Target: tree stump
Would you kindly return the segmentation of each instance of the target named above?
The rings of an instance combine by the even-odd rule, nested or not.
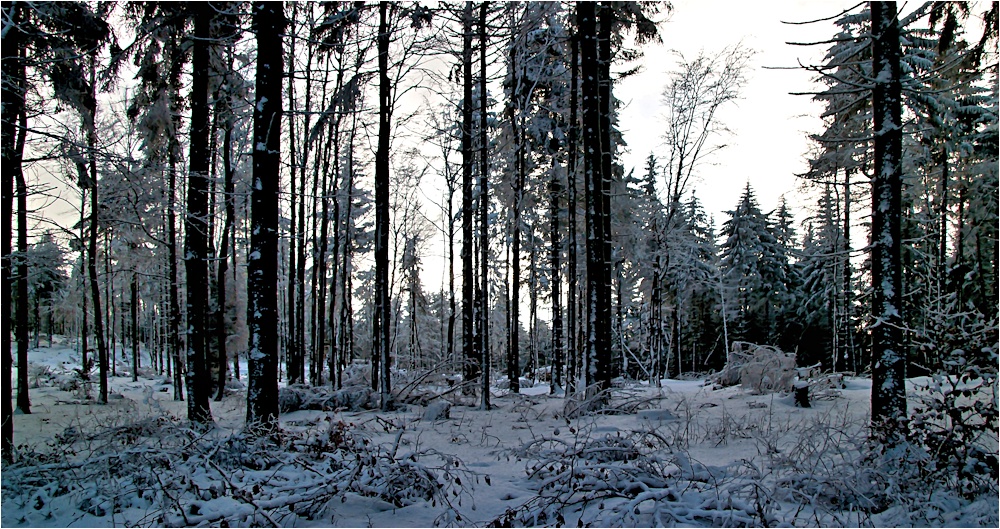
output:
[[[794,385],[794,401],[796,407],[808,408],[812,407],[809,401],[809,383],[802,381],[797,381]]]

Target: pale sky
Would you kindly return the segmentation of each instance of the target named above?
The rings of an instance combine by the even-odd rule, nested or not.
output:
[[[801,182],[794,175],[808,169],[804,156],[811,145],[806,134],[821,131],[820,113],[823,109],[808,96],[795,96],[788,93],[814,90],[813,75],[803,70],[768,70],[763,67],[786,67],[820,62],[826,50],[826,45],[807,47],[786,45],[789,41],[800,42],[825,40],[834,36],[835,26],[829,21],[804,26],[783,24],[782,20],[799,22],[831,17],[858,3],[837,1],[787,1],[741,2],[718,0],[674,0],[674,10],[661,28],[664,43],[645,46],[644,72],[616,83],[614,94],[627,105],[620,113],[620,126],[629,149],[620,157],[627,173],[634,166],[637,175],[643,173],[648,153],[663,153],[664,110],[661,101],[668,74],[676,65],[676,56],[670,50],[678,50],[690,61],[703,49],[710,54],[742,41],[745,46],[756,50],[741,101],[722,110],[718,116],[732,131],[732,136],[716,139],[729,145],[700,168],[694,188],[707,213],[715,216],[717,228],[728,217],[722,212],[735,206],[748,180],[754,189],[763,211],[773,210],[785,194],[798,219],[807,216],[801,205],[810,205],[813,199],[797,192]]]

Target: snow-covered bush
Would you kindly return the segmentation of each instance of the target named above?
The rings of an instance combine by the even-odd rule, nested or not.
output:
[[[602,431],[592,423],[578,428],[568,424],[565,438],[559,429],[550,436],[537,436],[513,452],[518,457],[528,459],[526,474],[538,487],[537,495],[516,508],[511,508],[489,524],[495,527],[588,525],[607,526],[648,526],[701,525],[726,527],[764,525],[774,520],[760,518],[760,513],[753,505],[727,492],[731,482],[729,469],[702,465],[685,452],[672,450],[667,436],[655,429],[624,431]]]
[[[775,347],[741,342],[735,342],[729,356],[729,360],[725,368],[711,379],[715,383],[724,386],[740,384],[743,388],[758,394],[791,391],[797,372],[795,354],[785,353]]]
[[[988,492],[997,494],[998,464],[997,452],[998,404],[997,371],[995,367],[983,368],[967,363],[963,351],[955,351],[949,365],[960,373],[956,375],[938,374],[930,377],[926,385],[918,389],[919,399],[910,426],[910,441],[924,453],[918,460],[921,481],[939,483],[949,490],[959,491],[965,497],[972,498]],[[992,361],[995,366],[997,357],[994,351]]]
[[[363,409],[373,409],[378,407],[378,395],[367,386],[352,386],[337,390],[333,390],[327,387],[319,386],[294,385],[279,388],[279,409],[282,414],[300,410],[311,410],[330,411],[340,409],[355,411]]]

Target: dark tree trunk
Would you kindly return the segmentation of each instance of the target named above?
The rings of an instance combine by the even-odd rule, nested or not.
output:
[[[298,215],[297,264],[297,271],[289,270],[289,276],[293,273],[297,274],[295,281],[297,287],[295,304],[289,309],[295,311],[295,318],[297,323],[294,336],[294,352],[299,363],[304,363],[306,347],[305,339],[306,319],[305,314],[306,308],[305,291],[306,248],[305,225],[305,197],[299,197],[298,206]],[[322,359],[317,363],[319,371],[316,375],[318,383],[322,383]],[[300,185],[301,192],[304,194],[306,183],[303,173]],[[296,246],[290,245],[289,252],[296,252]],[[318,351],[323,352],[321,347]]]
[[[511,293],[508,306],[509,315],[507,358],[506,360],[509,389],[510,393],[519,393],[519,331],[521,267],[520,247],[521,239],[521,204],[523,196],[524,174],[525,170],[523,125],[522,120],[524,111],[518,87],[519,77],[516,61],[516,47],[511,45],[510,67],[514,78],[513,101],[509,103],[511,112],[508,117],[511,123],[515,146],[515,172],[513,184],[513,198],[511,226],[512,231],[511,254],[510,264],[512,268]]]
[[[569,354],[567,372],[567,397],[576,391],[577,379],[579,370],[577,332],[578,323],[577,298],[578,285],[577,252],[577,174],[579,126],[578,113],[579,39],[576,33],[571,38],[571,54],[570,121],[568,143],[567,179],[568,195],[568,228],[569,236],[567,258],[568,262],[567,277],[568,281],[567,296],[567,349]]]
[[[216,341],[219,354],[219,359],[216,401],[221,401],[224,395],[227,375],[228,357],[227,345],[228,331],[226,323],[227,303],[227,274],[229,267],[229,256],[230,235],[233,230],[235,213],[234,178],[234,169],[232,163],[232,140],[233,118],[231,103],[231,95],[228,91],[220,102],[223,106],[220,112],[224,114],[223,128],[223,162],[224,184],[224,222],[221,236],[219,262],[217,273],[218,307],[216,326]],[[230,66],[232,66],[232,54],[230,53]]]
[[[94,57],[91,55],[91,94],[93,107],[88,109],[88,113],[85,117],[85,127],[87,132],[89,177],[91,189],[91,212],[88,257],[88,268],[94,311],[95,335],[98,351],[98,361],[100,377],[100,384],[99,403],[108,403],[108,353],[104,336],[104,321],[102,315],[96,258],[97,254],[97,243],[99,224],[99,211],[96,150],[96,117],[97,111],[95,93],[95,70]]]
[[[11,324],[9,311],[13,301],[11,288],[12,266],[11,260],[13,236],[13,203],[15,174],[21,166],[22,152],[18,150],[18,122],[24,111],[24,91],[23,42],[20,30],[22,8],[20,4],[8,3],[2,6],[4,20],[10,21],[11,27],[4,39],[2,98],[3,102],[2,109],[2,163],[0,169],[2,176],[3,239],[2,256],[2,302],[5,309],[0,354],[3,360],[2,429],[2,459],[6,462],[12,461],[14,455],[13,392],[13,362],[9,329]]]
[[[488,36],[487,19],[489,2],[482,2],[480,7],[479,30],[480,52],[480,194],[480,212],[481,290],[479,346],[478,350],[482,381],[481,407],[485,410],[490,408],[490,389],[489,304],[489,270],[488,261],[489,249],[488,226],[488,173],[489,169],[488,150],[488,101],[486,60]]]
[[[130,284],[130,303],[132,354],[132,382],[138,382],[139,357],[139,342],[138,307],[139,303],[138,288],[138,274],[134,270]]]
[[[333,307],[330,308],[330,326],[327,325],[327,293],[331,302],[335,302],[337,293],[338,254],[337,239],[339,235],[339,202],[336,198],[338,190],[341,165],[340,129],[345,107],[341,107],[337,112],[330,127],[333,146],[333,171],[324,171],[322,184],[319,246],[317,251],[318,259],[316,265],[319,285],[316,291],[316,307],[317,311],[314,348],[327,349],[327,330],[332,329],[333,317]],[[338,354],[335,341],[331,341],[330,352],[328,360],[331,386],[336,386],[336,366]],[[328,257],[328,234],[330,215],[329,206],[332,198],[333,202],[334,234],[333,254]],[[338,64],[335,94],[342,98],[344,69],[342,64]],[[326,263],[328,259],[331,263],[332,278],[327,292],[327,281]]]
[[[173,371],[174,401],[183,400],[184,396],[180,347],[180,323],[181,317],[179,297],[179,285],[177,260],[177,238],[175,217],[174,213],[176,192],[176,171],[173,153],[170,153],[171,161],[169,165],[168,202],[167,226],[168,230],[168,273],[170,285],[169,292],[168,347],[170,357],[169,362],[173,364]]]
[[[106,279],[104,286],[105,316],[106,340],[108,344],[109,364],[110,376],[117,376],[115,356],[115,325],[117,308],[114,302],[114,276],[111,264],[110,247],[111,249],[110,240],[111,231],[110,226],[105,231],[105,247],[103,263],[104,267],[103,273]]]
[[[86,213],[88,198],[85,187],[81,187],[80,219],[79,221],[80,231],[78,240],[81,248],[80,256],[81,320],[80,338],[81,350],[81,368],[83,376],[89,382],[90,372],[92,367],[93,359],[88,356],[88,329],[89,325],[87,307],[88,291],[87,274],[84,269],[86,265],[87,253],[85,228],[86,224]],[[91,397],[89,387],[85,385],[86,397],[89,401]]]
[[[455,293],[455,253],[454,249],[455,237],[454,199],[455,189],[455,181],[453,176],[449,176],[448,181],[447,209],[446,214],[448,219],[447,236],[448,267],[449,311],[447,323],[445,359],[449,362],[455,362],[455,329],[457,317],[457,305]]]
[[[551,393],[557,393],[563,386],[562,373],[564,366],[563,334],[563,325],[561,301],[561,246],[559,217],[560,213],[560,198],[563,192],[562,186],[556,167],[554,158],[549,189],[550,195],[550,232],[551,290],[553,319],[552,328],[552,361]]]
[[[895,446],[904,439],[907,426],[907,408],[904,383],[906,356],[903,346],[902,319],[901,232],[901,195],[902,153],[900,39],[895,2],[871,2],[873,71],[876,79],[873,89],[874,149],[874,169],[872,193],[872,271],[873,301],[872,312],[875,323],[872,329],[872,423],[874,436],[887,446]]]
[[[322,128],[322,122],[318,122],[307,143],[318,142],[325,138],[325,142],[316,147],[314,158],[311,196],[316,197],[319,192],[318,184],[321,177],[321,171],[328,171],[331,139],[329,135],[330,127]],[[323,385],[323,366],[325,362],[325,350],[321,348],[310,348],[310,383],[315,386]],[[327,98],[327,89],[329,77],[329,57],[324,70],[320,100],[324,102]],[[305,253],[303,245],[300,255],[301,259],[300,266],[302,273],[301,278],[304,285],[304,265]],[[305,169],[301,176],[301,184],[304,190],[307,182]],[[315,267],[313,273],[313,281],[315,285]],[[304,223],[301,229],[304,233]],[[305,164],[305,157],[302,162]],[[316,205],[314,201],[314,210]],[[314,221],[316,216],[314,212]]]
[[[388,410],[391,404],[390,349],[390,327],[389,270],[388,248],[389,242],[389,166],[392,99],[390,79],[388,73],[388,60],[390,39],[389,16],[390,5],[383,1],[379,4],[378,55],[379,81],[379,119],[378,146],[376,156],[375,187],[376,232],[375,241],[375,296],[373,326],[374,351],[378,358],[379,370],[378,376],[373,371],[373,383],[377,384],[381,395],[381,406],[383,410]]]
[[[286,25],[282,2],[255,2],[253,8],[253,26],[257,33],[256,100],[254,108],[253,171],[252,180],[250,253],[248,259],[248,309],[247,321],[249,333],[249,380],[246,424],[249,430],[272,431],[277,428],[278,414],[277,286],[278,272],[277,256],[279,231],[279,189],[282,79],[283,69],[282,35]]]
[[[177,161],[180,147],[176,134],[171,134],[168,143],[168,169],[167,228],[169,290],[169,303],[168,338],[170,361],[173,365],[174,401],[181,401],[184,397],[184,391],[180,333],[181,315],[179,294],[180,288],[178,269],[176,216],[177,216]],[[172,33],[170,49],[171,63],[170,80],[171,111],[174,131],[179,130],[181,109],[179,90],[180,69],[184,63],[181,57],[176,35]]]
[[[14,330],[17,350],[18,378],[17,391],[17,409],[22,413],[31,414],[29,393],[28,358],[29,339],[28,324],[28,267],[26,259],[27,245],[27,186],[21,160],[23,154],[27,128],[27,113],[23,108],[17,117],[19,124],[17,132],[15,164],[13,168],[17,199],[17,216],[18,224],[17,235],[16,282],[16,309]],[[8,332],[5,328],[4,335]]]
[[[305,82],[305,113],[302,131],[302,140],[301,153],[298,157],[298,166],[292,168],[290,180],[295,180],[295,173],[294,169],[298,168],[301,189],[305,189],[308,174],[307,169],[309,156],[312,145],[310,138],[310,130],[312,106],[312,73],[307,73]],[[305,368],[306,360],[304,348],[300,346],[294,350],[295,357],[293,366],[288,367],[288,375],[289,383],[297,382],[302,383],[306,382]],[[317,356],[310,351],[310,381],[318,383],[317,377],[321,377],[322,366],[316,363]],[[314,47],[309,45],[307,56],[307,72],[311,67],[314,56]],[[289,269],[290,281],[293,281],[291,277],[294,267]],[[289,304],[292,305],[292,294],[290,290],[289,297]],[[290,159],[295,160],[294,153]],[[294,249],[290,248],[290,252],[294,252]],[[300,257],[305,255],[301,252]]]
[[[304,323],[298,321],[296,290],[302,287],[297,284],[297,267],[296,262],[298,241],[296,230],[297,225],[295,165],[291,169],[292,176],[289,180],[289,205],[290,214],[288,246],[288,270],[286,311],[287,335],[283,345],[288,384],[297,383],[298,363],[304,361],[298,342],[297,326]],[[288,117],[290,161],[296,159],[295,94],[295,62],[296,40],[294,30],[289,39],[288,64],[288,107],[291,112]],[[292,20],[296,21],[298,2],[292,2]],[[305,201],[305,182],[303,178],[300,201]],[[299,233],[298,236],[304,240],[304,233]]]
[[[185,240],[184,255],[187,289],[186,310],[187,314],[186,383],[188,398],[187,412],[189,420],[197,424],[209,424],[212,420],[209,402],[211,383],[207,363],[208,330],[206,325],[209,294],[208,275],[208,185],[210,164],[209,141],[210,126],[208,96],[210,29],[213,7],[202,7],[195,19],[192,59],[193,77],[190,100],[191,108],[189,169],[187,187],[187,209],[185,217]]]
[[[599,120],[601,168],[599,180],[595,177],[595,188],[599,188],[599,215],[601,226],[598,233],[598,264],[599,276],[595,283],[598,287],[596,313],[595,361],[596,379],[602,390],[610,389],[613,374],[612,355],[612,276],[611,203],[613,147],[611,138],[612,92],[612,80],[610,75],[611,55],[611,30],[615,16],[612,4],[608,2],[602,2],[599,7],[598,64]]]
[[[462,243],[461,254],[463,270],[462,275],[462,318],[463,325],[462,346],[464,358],[463,369],[463,380],[468,383],[480,375],[479,358],[475,344],[474,280],[473,263],[473,167],[475,160],[472,141],[473,113],[472,99],[473,95],[472,58],[473,12],[472,2],[466,2],[463,17],[463,95],[461,145],[463,161],[462,170]],[[468,391],[473,392],[472,386],[467,386]]]
[[[351,281],[351,265],[353,224],[352,220],[353,202],[353,177],[354,169],[353,144],[356,136],[358,113],[352,115],[352,124],[348,144],[352,146],[348,151],[347,166],[344,177],[345,202],[343,226],[343,248],[341,268],[341,290],[340,321],[337,338],[339,355],[337,374],[337,388],[342,387],[342,375],[347,363],[353,359],[353,335]]]
[[[609,219],[606,206],[609,202],[609,180],[603,175],[605,151],[604,136],[601,126],[606,121],[603,114],[609,106],[602,101],[602,92],[611,92],[600,85],[606,82],[601,76],[604,69],[600,59],[595,4],[587,2],[578,2],[577,9],[580,32],[582,86],[583,102],[584,154],[587,195],[587,308],[588,316],[586,377],[588,386],[596,383],[598,391],[610,388],[611,302],[610,238],[606,229]]]
[[[842,360],[844,361],[843,368],[857,373],[856,353],[854,349],[854,334],[853,319],[852,272],[850,260],[851,244],[851,218],[851,191],[850,186],[851,170],[845,170],[843,226],[843,256],[842,260],[843,274],[842,284],[843,302],[843,320],[842,324],[843,330]]]

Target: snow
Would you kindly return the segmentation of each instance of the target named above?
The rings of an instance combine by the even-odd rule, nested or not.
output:
[[[412,404],[395,411],[301,410],[281,414],[282,438],[277,444],[240,437],[245,415],[245,389],[228,393],[221,402],[210,402],[217,428],[202,435],[191,431],[184,420],[186,403],[174,401],[167,377],[142,370],[137,383],[131,382],[130,366],[120,362],[110,388],[125,398],[100,406],[61,389],[55,382],[79,364],[79,354],[66,342],[30,351],[32,414],[15,417],[15,441],[25,462],[3,467],[2,526],[217,525],[224,519],[229,526],[263,524],[334,527],[381,527],[482,526],[501,521],[517,525],[590,524],[602,526],[745,525],[901,526],[905,525],[998,526],[998,502],[995,494],[968,501],[947,490],[935,491],[917,511],[909,504],[868,511],[847,511],[838,501],[873,501],[854,494],[871,478],[847,456],[863,443],[869,413],[870,379],[843,376],[842,385],[803,410],[788,393],[755,394],[738,386],[718,388],[701,380],[661,380],[661,387],[633,382],[618,388],[609,404],[617,414],[569,416],[566,398],[550,397],[548,384],[540,382],[516,395],[496,388],[491,411],[479,410],[478,399],[431,400],[424,406]],[[927,377],[906,381],[909,394],[932,385]],[[68,481],[45,481],[53,475]]]

